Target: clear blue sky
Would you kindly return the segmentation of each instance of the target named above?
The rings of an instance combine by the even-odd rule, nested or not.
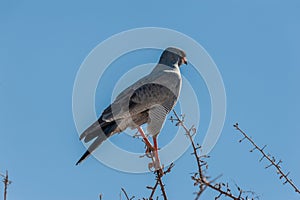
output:
[[[149,192],[144,186],[154,184],[153,174],[129,174],[110,169],[92,158],[76,168],[75,163],[85,149],[79,140],[72,117],[72,91],[76,73],[87,54],[99,43],[114,34],[133,28],[148,26],[155,26],[169,28],[179,31],[193,38],[205,48],[215,61],[222,75],[227,93],[227,116],[223,132],[209,159],[210,173],[213,177],[223,173],[222,180],[237,184],[244,189],[255,191],[263,199],[300,199],[289,186],[282,186],[273,169],[264,170],[265,163],[258,163],[259,153],[249,153],[250,146],[246,143],[238,144],[240,137],[232,126],[236,121],[261,145],[268,144],[268,151],[278,158],[283,160],[283,169],[291,172],[291,176],[297,185],[300,186],[300,165],[299,156],[300,126],[299,122],[300,104],[299,84],[300,64],[299,52],[300,40],[300,2],[296,0],[285,1],[269,0],[240,1],[236,0],[220,1],[194,1],[190,2],[178,1],[111,1],[104,4],[94,0],[85,2],[63,1],[37,1],[1,0],[0,5],[0,158],[0,173],[9,170],[13,184],[9,187],[8,200],[97,199],[100,192],[104,194],[104,199],[118,199],[121,186],[126,188],[127,192],[138,197],[148,196]],[[173,172],[164,178],[168,195],[172,199],[193,199],[195,189],[188,173],[196,169],[195,163],[188,150],[177,162]],[[110,90],[98,87],[104,91],[97,91],[96,106],[98,114],[109,102]],[[139,63],[146,61],[156,62],[159,52],[137,57]],[[207,126],[209,115],[203,114],[203,127]],[[192,76],[187,68],[182,70],[186,77]],[[108,83],[108,88],[112,87],[115,79]],[[207,199],[212,199],[211,193],[206,193]],[[196,140],[201,141],[201,132]]]

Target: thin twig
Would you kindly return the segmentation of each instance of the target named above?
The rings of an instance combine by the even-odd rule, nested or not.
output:
[[[13,182],[11,181],[10,181],[8,176],[8,172],[6,169],[6,174],[4,175],[0,174],[3,178],[3,180],[2,180],[4,184],[4,200],[6,200],[7,196],[7,191],[8,185],[9,185]]]
[[[193,153],[197,162],[198,170],[200,178],[203,179],[203,176],[201,168],[201,163],[199,157],[197,155],[197,149],[198,149],[195,145],[192,137],[190,133],[191,131],[191,129],[188,129],[185,125],[183,121],[184,120],[181,120],[175,110],[173,110],[174,116],[175,114],[176,120],[179,122],[175,125],[180,126],[178,125],[182,126],[186,133],[186,134],[188,137],[192,145],[194,152],[195,153]]]
[[[167,200],[167,196],[164,185],[162,181],[162,174],[157,171],[156,172],[156,182],[154,186],[153,187],[147,186],[146,188],[151,190],[151,193],[148,199],[151,200],[153,200],[153,197],[157,188],[158,184],[160,186],[161,190],[164,200]],[[165,175],[171,172],[171,170],[174,166],[174,165],[172,162],[169,167],[163,172],[163,175]]]
[[[197,162],[198,171],[190,178],[195,181],[194,185],[199,185],[199,190],[196,194],[196,196],[195,200],[199,199],[202,193],[208,188],[209,188],[217,192],[218,192],[218,194],[215,198],[215,199],[219,199],[222,195],[234,200],[243,200],[248,199],[248,197],[244,198],[243,196],[242,198],[243,191],[238,187],[239,192],[239,196],[236,196],[232,194],[228,184],[223,183],[213,184],[219,177],[211,181],[207,180],[210,178],[208,176],[204,175],[204,170],[202,169],[203,167],[208,168],[208,163],[200,159],[202,158],[206,158],[209,156],[200,156],[198,152],[199,148],[200,150],[202,148],[198,145],[195,145],[194,141],[193,140],[193,135],[195,135],[196,131],[193,125],[190,129],[185,126],[184,121],[184,117],[180,118],[176,112],[177,111],[173,110],[174,116],[175,114],[175,119],[171,117],[171,121],[177,121],[176,126],[182,126],[191,143],[193,149],[193,153],[192,154],[194,155]]]
[[[278,178],[282,179],[283,177],[284,181],[283,184],[284,184],[288,183],[290,186],[294,188],[295,192],[300,194],[300,191],[298,187],[293,183],[292,179],[288,178],[288,176],[290,173],[291,172],[285,173],[283,172],[281,168],[280,163],[282,163],[281,159],[277,162],[276,163],[276,159],[269,154],[266,154],[264,150],[266,146],[266,145],[262,148],[259,147],[244,131],[239,128],[239,124],[237,123],[234,125],[233,126],[243,135],[244,139],[248,140],[254,147],[250,152],[252,152],[256,149],[262,154],[262,158],[259,160],[261,161],[265,158],[271,163],[267,166],[264,168],[268,168],[272,166],[276,167],[277,173],[281,176]],[[241,139],[240,142],[242,141]]]
[[[130,200],[124,188],[121,188],[122,192],[124,193],[127,200]]]
[[[147,189],[151,189],[152,190],[150,196],[149,195],[149,200],[153,200],[153,197],[155,193],[157,187],[159,183],[158,184],[158,179],[153,187],[149,187],[148,185]]]
[[[157,182],[159,183],[161,190],[164,200],[167,200],[167,195],[165,191],[164,185],[161,178],[162,178],[162,176],[159,171],[156,171],[157,175]]]

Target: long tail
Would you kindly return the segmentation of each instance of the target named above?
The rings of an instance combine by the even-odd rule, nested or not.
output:
[[[104,141],[110,136],[111,136],[117,127],[117,123],[115,122],[103,123],[103,121],[98,120],[93,124],[85,131],[80,135],[80,140],[84,138],[84,141],[87,142],[91,141],[92,139],[96,138],[94,142],[90,145],[88,149],[82,156],[78,161],[76,164],[77,165],[79,164],[87,158],[95,149],[101,145],[103,141]]]

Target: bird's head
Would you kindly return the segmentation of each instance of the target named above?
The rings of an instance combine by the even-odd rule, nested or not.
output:
[[[172,67],[176,66],[176,64],[179,68],[182,64],[187,64],[186,53],[182,50],[178,48],[172,47],[167,47],[169,48],[165,49],[160,58],[159,63],[160,64],[166,65]]]

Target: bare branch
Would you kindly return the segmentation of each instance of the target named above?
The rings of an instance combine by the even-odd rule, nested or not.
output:
[[[150,196],[149,195],[149,200],[153,200],[153,197],[155,193],[157,187],[159,183],[158,182],[157,180],[155,184],[153,187],[148,186],[145,188],[150,189],[152,190]]]
[[[6,200],[7,196],[7,191],[8,185],[9,185],[13,182],[11,181],[10,181],[8,176],[8,172],[6,169],[6,174],[4,174],[6,175],[0,174],[3,178],[2,182],[4,183],[4,200]]]
[[[265,167],[266,169],[273,166],[276,168],[277,172],[280,176],[279,179],[283,179],[282,178],[284,179],[283,185],[284,184],[288,183],[295,191],[295,192],[300,194],[300,190],[299,189],[288,176],[291,173],[289,172],[285,174],[281,169],[281,168],[280,164],[283,162],[280,159],[277,163],[275,157],[271,156],[270,154],[266,154],[264,150],[266,146],[266,145],[262,148],[259,147],[244,131],[239,128],[239,124],[237,123],[234,125],[233,125],[236,129],[237,130],[242,134],[245,139],[249,141],[254,148],[254,150],[257,149],[262,155],[261,159],[258,161],[262,161],[265,158],[271,163]]]
[[[130,199],[126,192],[124,188],[121,188],[121,189],[124,194],[126,198],[126,200],[131,200],[135,198],[135,196],[132,196]]]
[[[164,200],[167,200],[167,195],[165,191],[164,185],[161,178],[162,178],[162,175],[158,172],[160,171],[156,171],[157,175],[157,182],[159,183],[161,190]]]
[[[190,129],[185,126],[184,121],[184,115],[180,118],[178,114],[177,114],[175,110],[173,110],[175,117],[176,118],[172,117],[169,119],[173,122],[176,122],[176,126],[182,126],[186,134],[190,141],[193,149],[193,154],[197,162],[198,171],[190,178],[195,181],[194,183],[195,187],[199,185],[199,190],[196,194],[196,196],[195,200],[198,200],[203,192],[208,188],[209,188],[217,192],[219,194],[214,198],[218,200],[221,196],[225,196],[231,199],[236,200],[245,200],[250,198],[241,196],[245,193],[239,188],[240,187],[237,187],[239,192],[238,196],[233,195],[230,188],[228,183],[221,183],[213,184],[219,177],[216,178],[211,181],[209,181],[209,177],[205,175],[205,169],[208,169],[208,165],[206,161],[202,160],[209,157],[205,155],[199,155],[198,150],[202,148],[201,147],[200,145],[194,143],[193,138],[196,132],[196,129],[192,126]]]
[[[160,186],[163,198],[165,199],[163,200],[167,200],[167,196],[164,185],[162,181],[162,174],[157,171],[156,172],[156,182],[154,186],[153,187],[147,186],[146,188],[151,190],[151,193],[148,199],[151,200],[153,200],[153,197],[156,191],[158,185]],[[174,165],[172,162],[169,167],[163,172],[163,175],[165,175],[171,172],[171,170],[174,166]]]

